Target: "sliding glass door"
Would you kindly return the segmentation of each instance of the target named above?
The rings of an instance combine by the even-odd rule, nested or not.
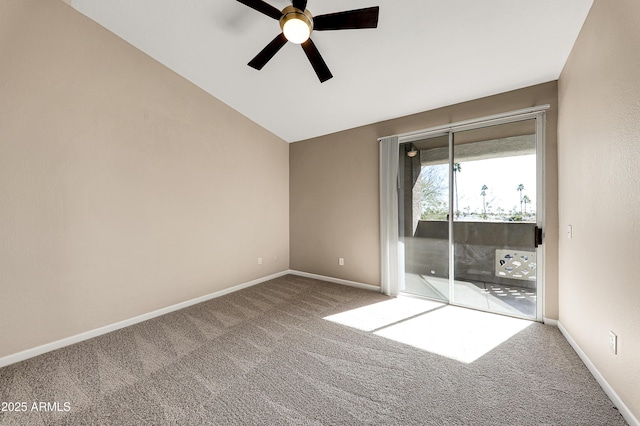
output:
[[[535,240],[536,226],[537,175],[535,119],[453,133],[454,147],[453,163],[455,168],[456,204],[453,216],[454,258],[453,303],[478,309],[518,316],[536,318],[537,286],[537,268]]]
[[[542,312],[539,302],[541,290],[541,265],[538,246],[541,241],[542,198],[539,191],[542,165],[540,155],[544,114],[516,118],[477,123],[398,139],[398,239],[401,249],[399,259],[399,292],[481,310],[514,316],[541,320]]]
[[[399,163],[398,171],[399,175],[399,235],[404,247],[404,275],[400,290],[406,293],[443,301],[450,301],[449,270],[449,223],[448,219],[450,210],[449,133],[443,133],[423,140],[400,144]]]

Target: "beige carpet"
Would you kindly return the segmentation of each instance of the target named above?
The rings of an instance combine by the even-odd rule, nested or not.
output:
[[[239,424],[275,425],[382,424],[415,425],[625,425],[624,420],[557,329],[535,323],[471,363],[464,363],[385,338],[371,331],[360,331],[322,318],[389,299],[381,294],[294,276],[287,276],[66,348],[0,369],[0,402],[27,402],[27,412],[0,412],[0,424],[5,425],[164,425],[220,425]],[[50,402],[48,408],[32,410],[34,402]]]

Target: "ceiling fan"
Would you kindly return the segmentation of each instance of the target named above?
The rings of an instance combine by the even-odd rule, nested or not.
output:
[[[321,15],[314,17],[306,8],[307,0],[292,0],[292,5],[286,7],[281,11],[261,0],[237,0],[253,9],[279,21],[282,32],[277,36],[247,64],[260,71],[272,57],[289,41],[295,44],[300,44],[314,69],[321,83],[333,77],[325,62],[310,37],[311,32],[315,30],[320,31],[371,28],[377,28],[379,10],[379,6]]]

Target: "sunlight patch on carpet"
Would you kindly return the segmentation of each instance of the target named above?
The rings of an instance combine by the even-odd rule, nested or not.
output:
[[[442,308],[376,331],[374,334],[436,354],[465,363],[471,363],[509,339],[532,324],[531,321],[488,313],[452,306]]]
[[[400,322],[435,309],[441,308],[446,305],[440,303],[426,300],[407,297],[396,298],[325,317],[323,319],[343,325],[365,331],[374,331]]]

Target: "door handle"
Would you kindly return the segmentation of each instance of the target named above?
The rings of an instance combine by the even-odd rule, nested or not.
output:
[[[534,229],[534,245],[536,248],[543,243],[543,231],[541,227],[535,226]]]

